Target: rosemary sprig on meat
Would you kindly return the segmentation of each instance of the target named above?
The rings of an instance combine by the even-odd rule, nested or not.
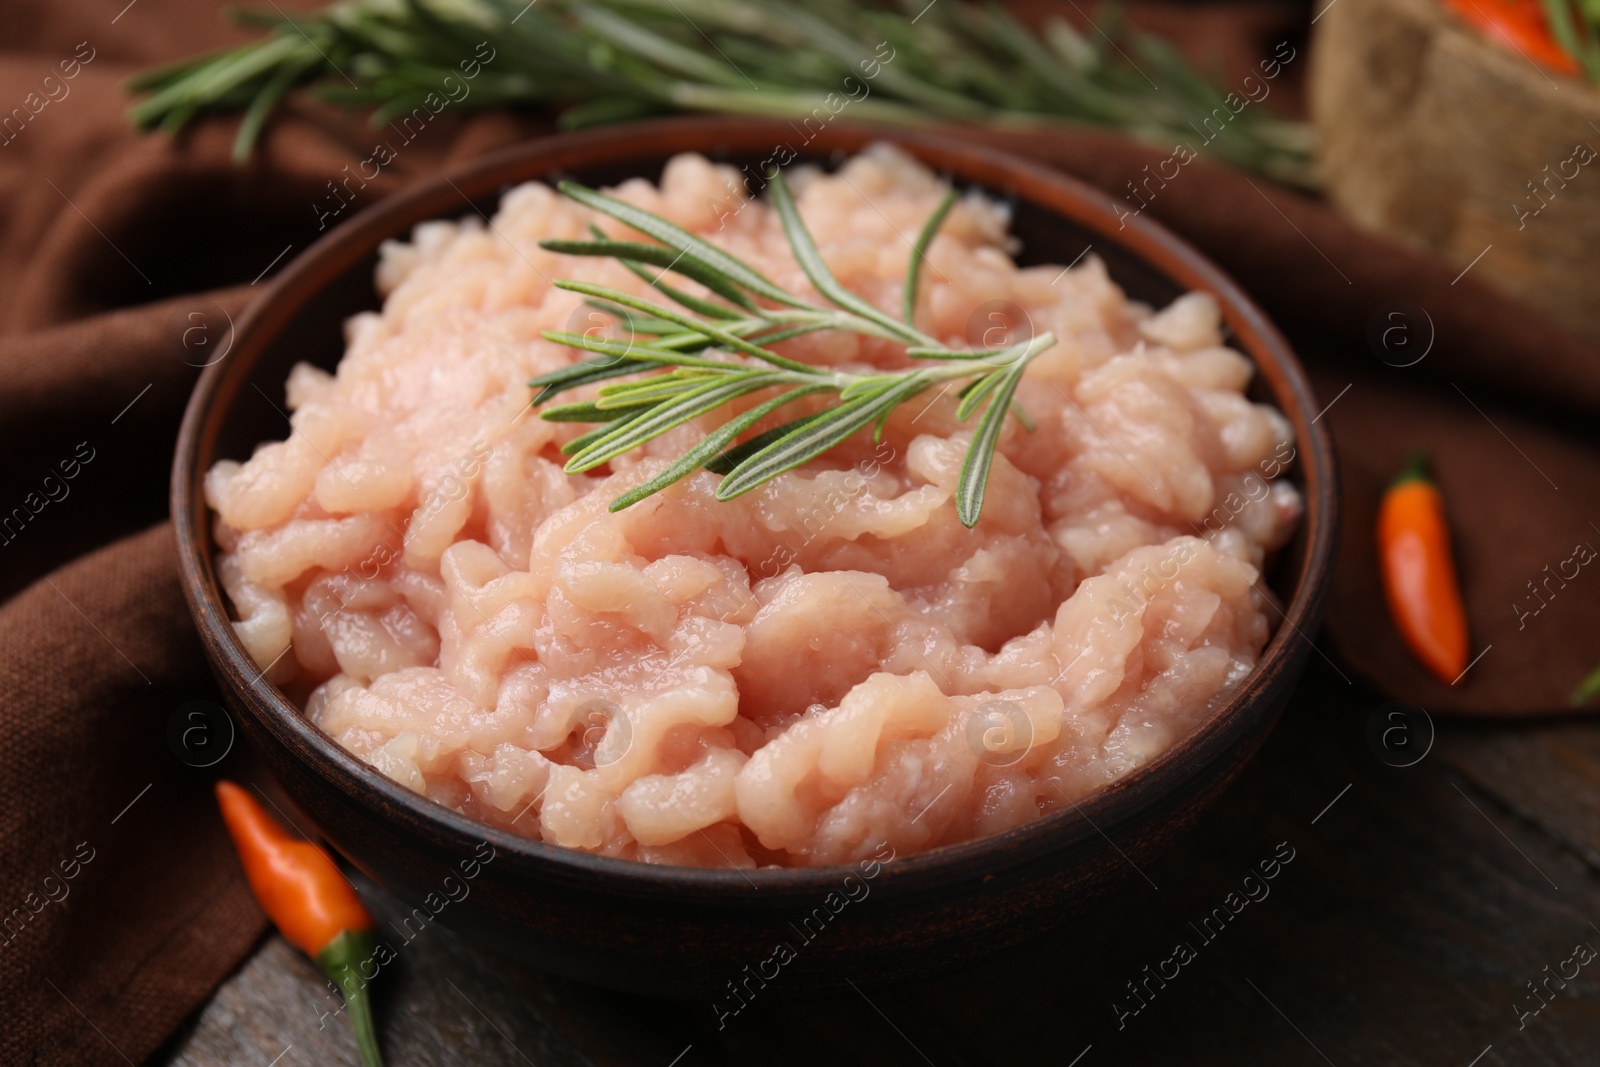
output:
[[[749,264],[656,215],[572,182],[560,183],[563,194],[653,239],[656,243],[613,240],[597,229],[591,241],[547,240],[541,246],[561,254],[611,257],[625,263],[677,307],[612,288],[568,279],[555,286],[583,294],[596,306],[616,316],[626,340],[549,330],[544,337],[599,356],[534,378],[536,407],[567,390],[602,382],[594,398],[543,408],[543,419],[598,424],[563,446],[568,473],[588,472],[690,421],[748,397],[771,395],[724,422],[651,479],[615,499],[610,510],[624,509],[704,467],[723,476],[715,497],[727,501],[809,461],[871,426],[876,441],[894,410],[934,386],[966,380],[958,394],[957,419],[978,416],[957,485],[957,516],[969,528],[977,523],[1003,423],[1028,363],[1056,342],[1049,332],[998,349],[954,349],[915,328],[915,296],[926,249],[958,194],[952,189],[923,228],[909,258],[902,318],[890,315],[845,288],[825,264],[779,171],[769,175],[770,195],[796,260],[829,306],[819,306],[782,289]],[[772,347],[786,339],[821,330],[847,331],[896,342],[919,364],[905,370],[853,373],[806,364],[780,354]],[[835,401],[739,442],[739,437],[802,398],[831,394]],[[669,271],[700,284],[709,295],[695,296],[662,279]]]

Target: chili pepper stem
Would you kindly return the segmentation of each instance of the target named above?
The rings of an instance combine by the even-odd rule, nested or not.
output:
[[[383,1067],[367,988],[368,982],[359,972],[360,964],[372,957],[377,940],[371,930],[346,930],[337,936],[316,955],[316,962],[326,975],[338,985],[346,1003],[351,1024],[354,1031],[363,1067]]]
[[[1426,449],[1418,449],[1412,453],[1405,466],[1389,485],[1393,487],[1411,481],[1425,481],[1429,480],[1431,461],[1430,455]]]
[[[1587,676],[1573,692],[1570,699],[1573,706],[1581,706],[1600,695],[1600,667],[1597,668]]]

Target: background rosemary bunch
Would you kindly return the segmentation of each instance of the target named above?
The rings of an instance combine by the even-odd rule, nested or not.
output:
[[[556,281],[557,287],[585,294],[595,306],[616,316],[625,340],[550,330],[545,337],[601,356],[534,378],[536,407],[565,390],[648,371],[644,377],[600,386],[595,399],[548,407],[541,414],[547,420],[598,423],[563,446],[568,473],[587,472],[694,419],[745,397],[778,391],[717,427],[660,473],[613,501],[611,511],[624,509],[703,467],[724,475],[715,494],[720,501],[735,498],[835,447],[870,426],[876,441],[892,411],[932,386],[968,379],[958,394],[957,419],[980,413],[957,484],[957,513],[964,525],[975,526],[1006,413],[1013,409],[1031,430],[1013,398],[1028,362],[1055,343],[1048,332],[1001,349],[963,350],[948,348],[913,325],[921,266],[928,245],[958,195],[952,189],[921,229],[910,256],[901,318],[892,317],[842,286],[821,258],[780,172],[769,175],[770,195],[796,260],[831,307],[818,306],[787,292],[739,259],[649,212],[568,181],[559,187],[566,195],[655,239],[659,244],[609,239],[596,228],[594,241],[546,240],[542,246],[557,253],[616,257],[679,307],[670,307],[611,288],[578,281]],[[906,370],[856,374],[810,365],[777,354],[772,344],[818,330],[844,330],[898,342],[922,365]],[[807,396],[836,393],[837,403],[734,443],[763,419]],[[700,283],[715,299],[693,295],[662,279],[669,271]]]
[[[897,125],[946,121],[1018,126],[1073,122],[1113,129],[1167,148],[1186,138],[1226,97],[1162,39],[1123,28],[1114,7],[1097,11],[1098,30],[1086,34],[1055,18],[1037,31],[1023,26],[998,6],[955,0],[886,0],[862,5],[845,0],[496,0],[344,0],[309,16],[289,16],[280,9],[234,13],[239,20],[272,29],[265,41],[147,72],[130,82],[130,90],[150,94],[130,110],[137,125],[176,131],[202,112],[244,110],[234,158],[247,159],[268,115],[289,91],[306,84],[336,103],[375,106],[378,126],[421,105],[483,40],[496,50],[461,106],[554,102],[567,105],[562,124],[573,127],[676,111],[709,111],[799,119],[813,115],[829,92],[850,97],[849,118]],[[1258,108],[1246,108],[1209,147],[1225,161],[1290,182],[1311,184],[1309,129]],[[876,63],[877,75],[864,84],[862,61]]]

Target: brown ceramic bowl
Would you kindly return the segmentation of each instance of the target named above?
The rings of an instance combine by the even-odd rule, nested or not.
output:
[[[614,988],[684,998],[728,996],[728,986],[772,975],[775,946],[785,941],[796,951],[764,996],[908,979],[1014,944],[1088,907],[1162,852],[1231,781],[1271,728],[1304,666],[1328,584],[1336,528],[1333,456],[1304,375],[1279,332],[1225,274],[1169,233],[1139,217],[1120,228],[1110,199],[1076,181],[986,148],[936,136],[839,125],[824,129],[798,156],[824,163],[880,139],[893,140],[936,170],[1013,201],[1024,262],[1071,263],[1091,244],[1130,296],[1161,305],[1187,290],[1204,289],[1219,297],[1233,342],[1258,365],[1255,397],[1278,405],[1293,424],[1299,461],[1292,471],[1307,504],[1303,525],[1267,575],[1284,613],[1254,673],[1200,727],[1162,756],[1081,804],[1003,833],[896,859],[878,872],[811,942],[796,932],[856,868],[765,869],[748,872],[653,866],[566,850],[489,828],[408,791],[345,752],[268,683],[235,637],[213,563],[216,550],[201,486],[204,472],[219,458],[246,458],[259,441],[284,437],[283,418],[255,392],[278,397],[292,363],[305,359],[331,369],[343,351],[342,320],[377,303],[372,282],[378,244],[424,220],[493,210],[502,190],[521,181],[571,176],[596,186],[639,175],[654,179],[669,156],[690,149],[718,159],[757,164],[797,136],[788,125],[762,120],[688,118],[554,137],[509,149],[413,187],[353,217],[296,258],[240,319],[233,353],[204,372],[187,409],[175,458],[171,499],[185,590],[211,663],[251,742],[328,842],[408,905],[461,892],[460,867],[487,840],[495,855],[439,917],[446,924],[553,972]]]

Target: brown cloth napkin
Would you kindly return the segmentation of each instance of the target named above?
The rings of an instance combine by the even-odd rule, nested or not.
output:
[[[249,949],[262,929],[206,795],[212,773],[179,762],[165,737],[179,705],[214,695],[177,583],[165,506],[167,468],[178,418],[194,378],[262,277],[317,237],[315,205],[332,176],[371,149],[361,120],[302,103],[273,126],[259,159],[243,170],[227,161],[233,121],[213,121],[178,141],[134,136],[123,120],[119,80],[141,67],[246,38],[219,21],[209,0],[24,0],[11,6],[0,65],[0,119],[37,93],[25,124],[0,133],[0,520],[0,681],[0,1000],[8,1006],[0,1063],[118,1064],[148,1058]],[[1340,451],[1347,524],[1329,622],[1316,647],[1345,675],[1440,713],[1527,715],[1565,711],[1567,693],[1600,656],[1599,574],[1553,579],[1578,543],[1600,544],[1600,467],[1591,426],[1600,407],[1600,356],[1450,267],[1355,232],[1315,200],[1198,160],[1146,208],[1227,268],[1285,329],[1313,373]],[[1384,610],[1374,567],[1373,513],[1382,486],[1415,446],[1431,448],[1452,515],[1479,661],[1453,690],[1431,680],[1406,655]],[[364,192],[358,206],[448,163],[549,130],[545,120],[501,114],[443,117]],[[981,135],[1117,193],[1168,153],[1093,134],[1014,137]],[[1150,15],[1192,45],[1227,44],[1236,72],[1289,36],[1304,64],[1305,42],[1286,29],[1304,15],[1253,6],[1197,16],[1169,8]],[[1412,349],[1373,344],[1403,302]],[[60,63],[77,58],[77,76],[61,82]],[[1427,348],[1420,364],[1394,367]]]

